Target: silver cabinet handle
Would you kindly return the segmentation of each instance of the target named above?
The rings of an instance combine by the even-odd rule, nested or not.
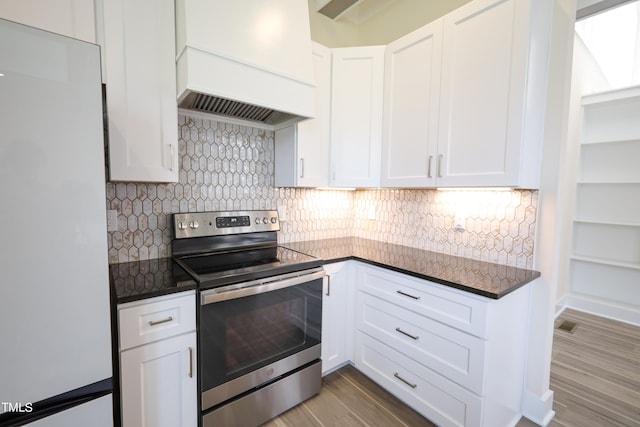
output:
[[[419,336],[413,335],[409,333],[402,330],[401,328],[397,327],[395,330],[400,333],[414,340],[418,340],[419,338]]]
[[[175,153],[174,144],[169,144],[170,158],[170,165],[169,170],[172,171],[174,170],[175,164],[174,165]]]
[[[442,176],[442,163],[443,155],[441,154],[439,155],[438,156],[437,174],[437,175],[440,179]]]
[[[191,347],[188,348],[189,354],[189,378],[192,378],[193,376],[193,348]]]
[[[432,164],[433,156],[431,155],[429,156],[428,157],[428,161],[427,176],[428,178],[432,178]]]
[[[156,321],[150,321],[148,322],[150,326],[153,326],[173,321],[173,317],[171,316],[170,316],[167,318],[162,320]]]
[[[304,158],[300,158],[300,173],[299,177],[302,178],[304,178]]]
[[[419,296],[415,296],[404,292],[400,290],[396,290],[397,293],[410,298],[417,300],[421,299],[420,298]]]
[[[331,275],[327,275],[327,291],[326,296],[330,296],[331,288]]]
[[[394,372],[394,377],[395,377],[404,383],[412,388],[417,388],[417,384],[412,383],[403,378],[396,372],[395,374]]]

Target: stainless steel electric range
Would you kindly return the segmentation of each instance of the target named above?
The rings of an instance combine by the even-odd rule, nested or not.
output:
[[[320,345],[321,339],[323,270],[319,259],[277,245],[277,232],[280,228],[277,211],[233,211],[174,214],[173,219],[174,239],[172,243],[173,258],[197,281],[199,286],[198,345],[199,386],[201,393],[202,426],[256,426],[274,417],[319,392],[321,383]]]

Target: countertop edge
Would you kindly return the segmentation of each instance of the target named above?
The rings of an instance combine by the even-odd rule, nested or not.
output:
[[[197,289],[197,285],[195,283],[180,287],[169,288],[147,292],[139,294],[120,297],[116,296],[115,299],[115,303],[119,305],[127,303],[139,301],[152,298],[157,297],[168,295],[176,293],[186,292]]]
[[[352,260],[361,262],[378,267],[404,274],[420,279],[430,281],[442,285],[496,300],[500,299],[540,277],[540,273],[532,270],[532,277],[522,281],[503,292],[495,293],[486,291],[458,283],[445,280],[434,276],[426,275],[391,265],[359,257],[354,255],[349,256],[329,259],[324,258],[324,264],[330,264]]]

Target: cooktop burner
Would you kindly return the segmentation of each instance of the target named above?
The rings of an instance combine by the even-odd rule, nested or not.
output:
[[[173,221],[175,237],[172,244],[173,257],[198,283],[201,289],[216,287],[274,276],[322,266],[322,260],[278,245],[276,232],[280,226],[277,211],[234,211],[232,212],[212,212],[181,214],[174,214]]]

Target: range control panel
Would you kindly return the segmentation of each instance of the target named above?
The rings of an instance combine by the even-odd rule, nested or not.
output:
[[[178,213],[173,215],[173,223],[174,235],[176,239],[247,233],[267,231],[278,231],[280,227],[278,212],[274,210],[267,211],[223,211],[188,213]]]

